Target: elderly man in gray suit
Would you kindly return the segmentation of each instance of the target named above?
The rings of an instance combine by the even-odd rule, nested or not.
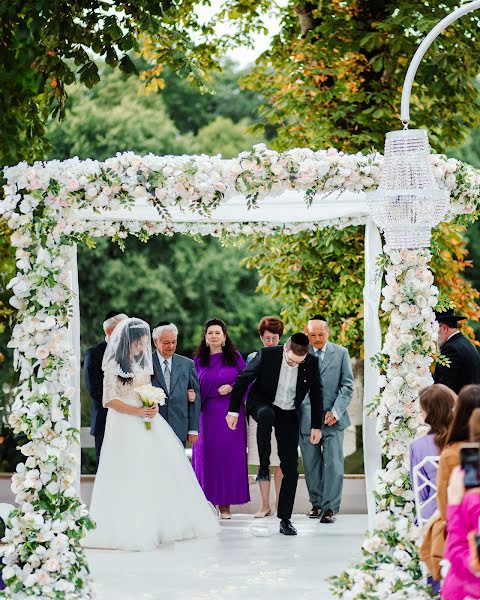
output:
[[[343,451],[344,429],[350,425],[350,421],[347,409],[352,397],[354,379],[350,360],[347,349],[328,341],[329,333],[327,319],[319,315],[315,315],[308,321],[307,330],[310,342],[310,352],[318,357],[323,389],[324,423],[322,429],[322,441],[320,445],[311,444],[309,440],[310,432],[310,412],[308,396],[301,406],[300,431],[300,444],[307,486],[312,509],[309,514],[310,518],[319,518],[322,523],[333,523],[335,514],[339,511],[342,493],[344,474],[344,458]]]
[[[192,443],[197,442],[200,407],[200,388],[198,378],[193,360],[175,353],[178,335],[178,328],[172,323],[165,321],[160,323],[153,329],[152,336],[156,350],[153,354],[153,360],[154,374],[152,384],[163,389],[166,395],[166,402],[159,410],[160,415],[167,421],[185,447],[187,440]]]

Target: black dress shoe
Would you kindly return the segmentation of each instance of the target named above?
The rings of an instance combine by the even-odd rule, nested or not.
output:
[[[282,520],[281,519],[279,532],[282,534],[291,536],[293,535],[297,535],[297,531],[296,530],[289,519],[284,519],[286,520]]]
[[[256,481],[270,481],[270,473],[269,469],[264,469],[260,468],[258,472],[256,477]]]
[[[329,509],[326,509],[323,514],[320,521],[322,523],[334,523],[335,521],[333,510]]]

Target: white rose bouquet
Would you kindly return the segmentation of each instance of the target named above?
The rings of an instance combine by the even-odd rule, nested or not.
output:
[[[151,384],[145,384],[133,389],[139,394],[143,407],[152,407],[156,404],[163,406],[165,403],[165,392],[161,388],[152,386]],[[146,417],[144,419],[145,427],[147,430],[151,430],[151,419]]]

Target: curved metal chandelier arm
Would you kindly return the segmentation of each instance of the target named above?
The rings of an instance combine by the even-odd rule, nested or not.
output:
[[[475,0],[457,9],[443,19],[432,29],[419,46],[410,63],[404,82],[401,101],[401,119],[403,124],[407,126],[410,120],[410,113],[409,109],[412,86],[418,67],[425,54],[432,43],[442,31],[452,23],[464,15],[480,8],[480,0]]]

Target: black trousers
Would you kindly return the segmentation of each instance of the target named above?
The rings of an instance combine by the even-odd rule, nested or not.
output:
[[[272,428],[275,427],[275,432],[283,477],[279,496],[277,516],[281,519],[290,519],[292,514],[298,478],[298,458],[299,426],[298,417],[296,409],[290,410],[284,410],[272,404],[257,404],[250,413],[258,423],[257,434],[257,442],[260,460],[260,470],[268,470],[270,461]]]

